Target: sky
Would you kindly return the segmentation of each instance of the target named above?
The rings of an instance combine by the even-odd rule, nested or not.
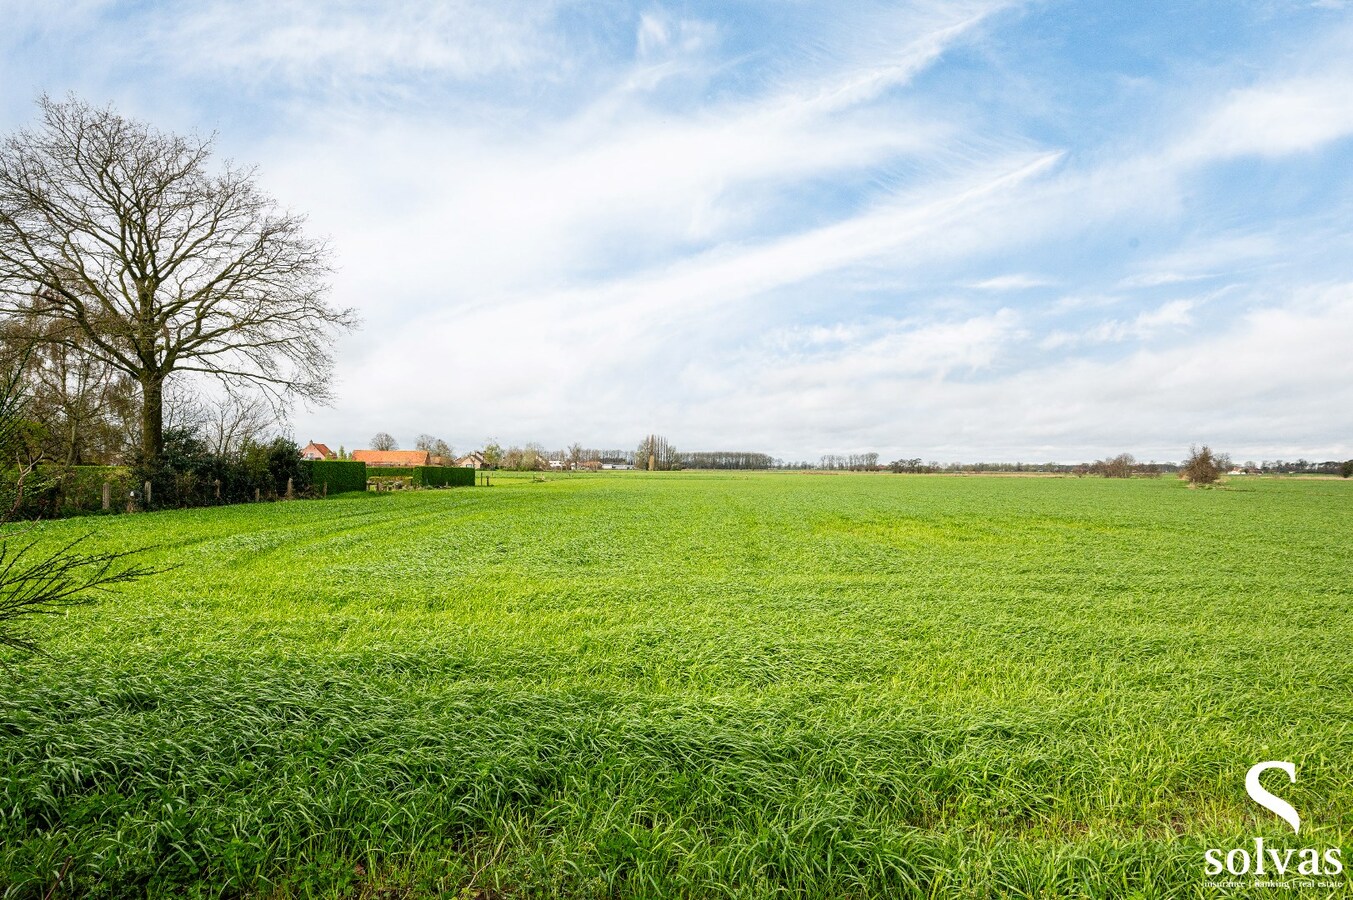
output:
[[[294,412],[293,436],[356,449],[386,430],[408,448],[425,431],[466,452],[490,441],[628,449],[655,431],[683,450],[755,450],[790,460],[873,450],[886,460],[1077,462],[1127,451],[1144,460],[1181,460],[1191,443],[1207,443],[1239,460],[1353,457],[1353,6],[1339,2],[750,2],[298,2],[267,0],[39,4],[0,0],[0,134],[36,122],[35,97],[72,93],[174,132],[216,133],[219,158],[258,166],[260,185],[334,247],[333,304],[357,308],[364,325],[336,344],[335,405]]]

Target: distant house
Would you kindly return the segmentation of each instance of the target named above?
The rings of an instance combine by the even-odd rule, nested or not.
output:
[[[401,451],[357,450],[352,452],[352,460],[365,462],[368,467],[401,467],[424,466],[431,465],[429,451]]]
[[[635,468],[634,464],[622,462],[617,462],[613,463],[609,462],[602,462],[600,466],[601,469],[612,470],[632,470]]]
[[[300,457],[305,460],[323,460],[336,459],[337,455],[324,444],[311,441],[300,452]]]
[[[476,451],[455,460],[454,465],[458,467],[467,467],[477,469],[485,468],[485,459],[482,453]]]

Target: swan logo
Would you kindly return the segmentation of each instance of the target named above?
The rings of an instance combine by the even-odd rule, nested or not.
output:
[[[1235,887],[1240,885],[1274,887],[1335,887],[1339,883],[1329,880],[1342,875],[1343,867],[1340,848],[1284,847],[1268,847],[1262,837],[1255,837],[1252,847],[1212,848],[1204,852],[1207,876],[1251,876],[1257,880],[1245,883],[1231,881],[1209,882],[1213,886]],[[1286,774],[1288,784],[1296,784],[1296,765],[1287,761],[1264,761],[1251,766],[1245,777],[1246,792],[1255,803],[1288,824],[1296,836],[1300,834],[1301,818],[1293,805],[1267,789],[1260,781],[1260,775],[1274,768]]]
[[[1264,788],[1259,779],[1260,774],[1269,769],[1280,769],[1287,774],[1289,782],[1296,783],[1295,764],[1284,761],[1266,761],[1254,765],[1248,770],[1245,780],[1246,791],[1253,801],[1283,819],[1292,827],[1294,834],[1298,834],[1300,830],[1300,817],[1292,805]]]

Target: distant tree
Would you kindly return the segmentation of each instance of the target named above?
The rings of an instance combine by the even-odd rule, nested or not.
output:
[[[158,467],[164,444],[166,380],[176,372],[203,372],[226,385],[249,386],[268,395],[278,407],[295,395],[321,404],[330,398],[333,335],[356,325],[354,313],[326,303],[329,249],[303,233],[303,217],[282,211],[258,188],[254,170],[228,165],[211,172],[212,138],[182,138],[73,98],[62,103],[42,97],[40,126],[15,132],[0,145],[0,314],[41,318],[44,338],[85,355],[133,379],[140,389],[140,456],[148,468]]]
[[[485,467],[491,469],[498,468],[502,463],[504,451],[500,444],[494,440],[490,440],[485,446],[481,452],[484,459],[484,463]]]
[[[1190,446],[1190,452],[1180,469],[1180,477],[1186,480],[1192,485],[1205,485],[1215,483],[1230,465],[1229,457],[1223,454],[1214,454],[1208,445]]]
[[[1093,464],[1091,468],[1094,473],[1107,478],[1130,478],[1133,474],[1136,460],[1131,453],[1123,453],[1114,457],[1100,460]]]
[[[337,457],[340,460],[346,460],[348,457],[344,446],[340,444],[340,446],[338,450]]]
[[[568,447],[567,454],[567,460],[571,469],[577,470],[580,466],[583,458],[584,449],[580,443],[575,442]]]
[[[1345,461],[1340,465],[1339,474],[1345,479],[1353,477],[1353,458]]]
[[[425,433],[418,435],[414,449],[427,452],[434,457],[448,458],[454,453],[450,445],[440,438]]]
[[[523,449],[516,468],[525,471],[533,471],[548,468],[548,459],[544,446],[537,442],[528,442]]]
[[[398,444],[394,437],[386,432],[377,432],[371,439],[371,449],[381,451],[391,451],[398,450]]]
[[[636,468],[654,471],[665,471],[680,467],[680,461],[676,449],[662,435],[650,434],[641,441],[635,453],[634,462]]]

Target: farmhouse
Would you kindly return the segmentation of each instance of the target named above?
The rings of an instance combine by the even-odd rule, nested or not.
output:
[[[485,458],[481,452],[476,451],[455,460],[454,465],[458,467],[466,467],[476,469],[484,468],[485,464]]]
[[[429,451],[401,451],[357,450],[352,452],[352,460],[365,462],[368,467],[404,467],[427,466],[431,464],[431,457]]]
[[[324,444],[311,441],[300,451],[300,457],[304,460],[325,460],[336,459],[337,455]]]

